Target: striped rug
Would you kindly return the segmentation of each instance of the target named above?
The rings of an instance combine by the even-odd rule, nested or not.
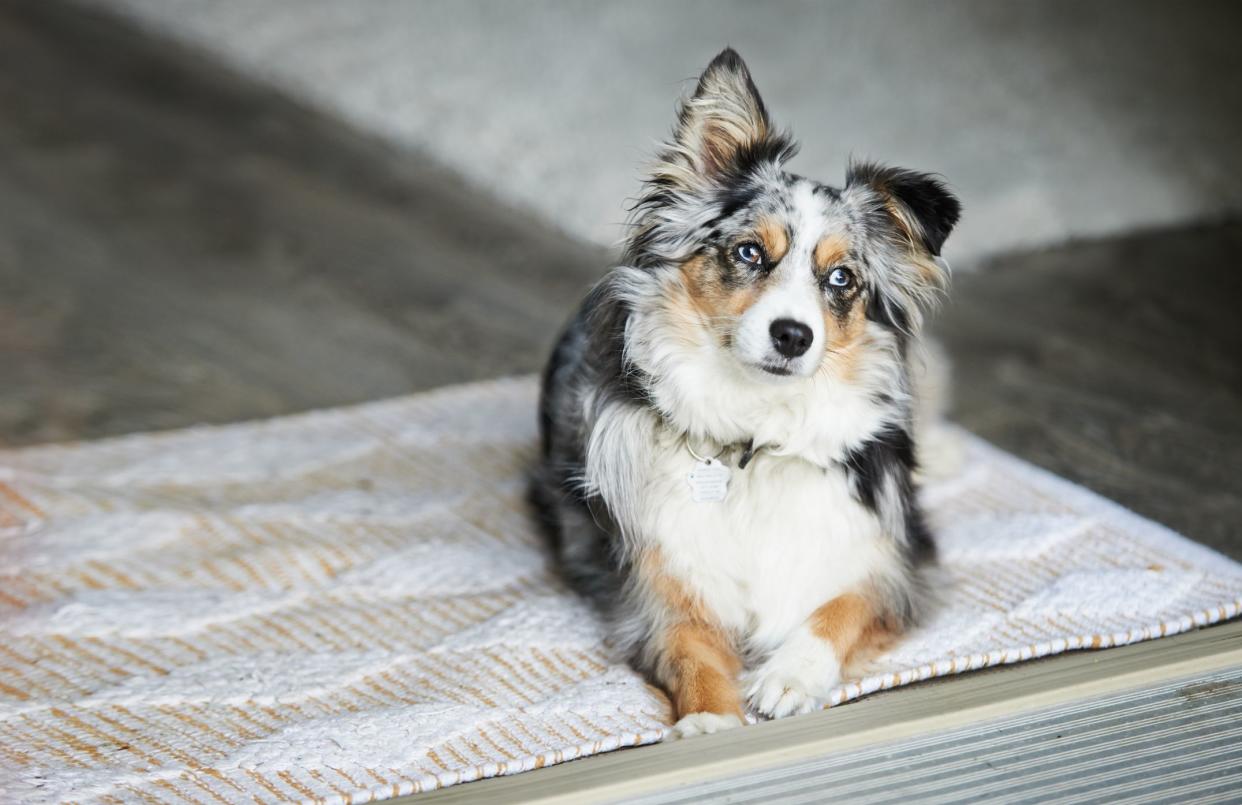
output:
[[[666,700],[610,652],[599,624],[554,576],[524,501],[524,471],[534,454],[534,381],[524,378],[454,388],[414,397],[257,423],[0,453],[0,798],[26,802],[363,802],[519,771],[661,738],[670,717]],[[944,600],[928,625],[834,694],[837,704],[880,688],[1078,648],[1099,648],[1166,635],[1237,615],[1242,601],[1242,566],[960,433],[964,459],[960,471],[927,487],[925,501],[941,542],[943,565],[936,571]]]

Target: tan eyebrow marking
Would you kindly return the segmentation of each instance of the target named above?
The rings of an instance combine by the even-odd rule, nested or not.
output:
[[[783,258],[788,249],[788,236],[785,226],[773,217],[763,217],[756,227],[756,233],[763,245],[770,262],[776,262]]]
[[[823,270],[842,262],[849,253],[849,239],[843,234],[833,234],[825,237],[818,242],[814,251],[814,262],[816,270]]]

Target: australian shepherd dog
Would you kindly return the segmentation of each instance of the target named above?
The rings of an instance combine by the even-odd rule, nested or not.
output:
[[[940,248],[959,217],[960,203],[931,175],[867,163],[851,165],[838,188],[784,170],[797,148],[788,134],[775,128],[741,57],[727,48],[702,73],[692,96],[682,102],[671,142],[660,152],[635,204],[623,261],[592,290],[557,344],[544,375],[541,404],[542,454],[535,491],[550,519],[566,576],[607,612],[615,640],[670,697],[678,719],[672,734],[683,737],[742,725],[746,716],[779,717],[821,708],[849,665],[911,626],[923,605],[919,570],[934,558],[934,544],[920,513],[915,484],[923,312],[936,300],[947,279]]]

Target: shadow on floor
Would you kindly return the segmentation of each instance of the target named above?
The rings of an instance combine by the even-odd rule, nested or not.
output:
[[[96,15],[47,3],[0,6],[0,290],[0,440],[26,443],[257,417],[399,394],[465,379],[536,370],[556,328],[585,288],[605,269],[609,258],[483,196],[417,155],[399,153],[185,53]]]

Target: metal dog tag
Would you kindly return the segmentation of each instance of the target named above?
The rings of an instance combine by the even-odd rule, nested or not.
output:
[[[687,476],[687,481],[690,485],[692,499],[696,502],[718,502],[723,501],[726,495],[731,472],[722,462],[714,458],[697,461],[694,468]]]

